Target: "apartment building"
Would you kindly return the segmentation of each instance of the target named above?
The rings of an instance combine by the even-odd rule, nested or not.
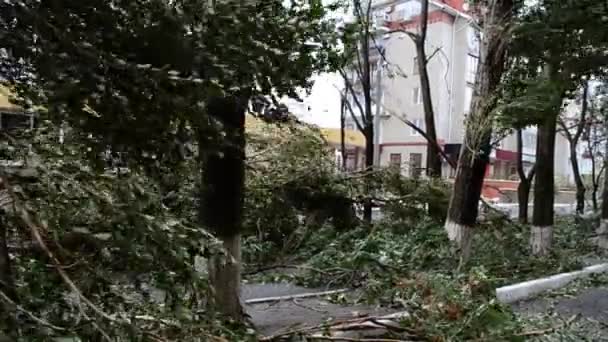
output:
[[[372,84],[375,113],[379,113],[376,130],[378,147],[376,163],[382,166],[400,165],[404,173],[417,176],[425,169],[427,141],[418,133],[403,122],[403,117],[424,129],[424,114],[415,45],[406,34],[394,31],[398,28],[417,32],[421,9],[420,0],[382,0],[371,2],[376,29],[375,43],[370,52],[372,66]],[[479,57],[479,34],[472,23],[465,0],[430,0],[426,49],[429,59],[428,68],[438,141],[451,158],[457,160],[464,136],[465,120],[470,108]],[[517,179],[516,164],[517,139],[514,135],[503,138],[493,151],[486,178],[507,180]],[[524,130],[524,161],[528,168],[535,162],[536,130],[532,128]],[[565,174],[568,169],[568,164],[556,162],[556,174]],[[455,173],[444,161],[443,177],[453,177]],[[350,118],[347,122],[347,129],[356,129],[354,121]],[[563,137],[558,137],[558,146],[563,145]],[[386,61],[382,60],[379,50],[383,51]]]

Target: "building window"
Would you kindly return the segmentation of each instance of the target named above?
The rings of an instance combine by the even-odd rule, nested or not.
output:
[[[347,171],[351,172],[356,170],[356,155],[353,153],[347,153],[346,156],[346,161],[345,165],[346,171]]]
[[[421,12],[421,5],[419,1],[415,0],[411,0],[409,1],[403,2],[395,6],[396,20],[406,20],[404,21],[411,20],[415,16],[419,15]]]
[[[514,179],[517,174],[517,170],[515,166],[511,166],[509,172],[509,179]]]
[[[478,57],[474,55],[468,54],[467,57],[467,66],[466,81],[471,84],[475,84],[476,75],[478,67],[479,59]]]
[[[414,57],[413,64],[413,72],[412,70],[413,75],[417,75],[419,74],[418,61],[418,57]]]
[[[413,90],[413,103],[416,104],[421,104],[422,102],[422,98],[421,91],[419,87],[415,87]]]
[[[410,153],[410,176],[413,178],[419,178],[421,173],[422,167],[422,154],[420,153]]]
[[[402,155],[399,153],[391,153],[390,156],[390,164],[389,162],[390,167],[401,168],[402,160]]]
[[[414,125],[424,131],[425,130],[424,125],[424,121],[421,119],[415,119],[411,121]],[[409,135],[414,136],[419,136],[421,135],[417,130],[412,127],[410,127],[411,134]]]
[[[532,149],[536,147],[536,134],[532,132],[524,132],[523,135],[523,144],[525,148],[528,148]]]
[[[370,61],[370,87],[372,87],[373,88],[377,77],[378,71],[378,66],[377,62],[374,61]]]
[[[473,88],[469,86],[466,86],[465,88],[464,99],[464,113],[469,113],[471,109],[472,100],[473,94]]]
[[[374,24],[379,27],[380,26],[384,26],[385,22],[389,20],[389,16],[386,10],[387,9],[380,9],[373,12],[373,14]]]

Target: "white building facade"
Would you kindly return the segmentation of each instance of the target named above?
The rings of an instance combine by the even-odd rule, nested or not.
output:
[[[427,142],[422,136],[403,122],[403,117],[424,129],[424,114],[419,76],[417,70],[417,56],[414,42],[404,33],[394,31],[399,29],[417,32],[419,25],[421,6],[419,0],[381,0],[373,2],[372,9],[377,27],[387,27],[378,31],[370,56],[372,65],[382,65],[380,73],[374,68],[372,89],[381,89],[380,94],[374,91],[372,97],[376,100],[374,112],[380,114],[376,131],[378,135],[377,162],[382,166],[400,164],[405,173],[414,175],[425,169]],[[430,0],[426,46],[428,61],[427,68],[429,75],[438,141],[452,158],[456,158],[463,142],[466,117],[470,107],[479,57],[479,34],[473,25],[464,0]],[[517,180],[516,163],[517,138],[513,135],[503,138],[492,153],[491,163],[485,177],[496,179]],[[536,128],[529,128],[524,131],[524,160],[529,168],[535,161],[536,141]],[[563,163],[558,152],[556,156],[556,177],[566,176],[570,169],[568,163]],[[444,161],[443,177],[453,177],[455,173]],[[347,122],[347,129],[356,129],[354,121],[350,118]],[[564,138],[558,135],[558,148],[567,143]],[[385,61],[379,52],[378,45],[384,53]]]

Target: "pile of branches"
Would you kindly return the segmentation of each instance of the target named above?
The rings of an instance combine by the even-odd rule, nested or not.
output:
[[[184,208],[171,206],[156,180],[140,169],[133,167],[118,170],[98,169],[86,158],[86,149],[65,136],[63,144],[58,144],[57,130],[50,123],[22,137],[7,136],[2,146],[5,158],[11,158],[16,168],[3,168],[0,174],[2,200],[1,217],[6,237],[2,247],[10,253],[9,264],[5,264],[0,295],[1,314],[0,329],[9,340],[47,340],[54,337],[75,337],[89,341],[130,341],[142,339],[153,341],[183,340],[196,341],[224,340],[217,336],[241,336],[245,330],[227,327],[207,308],[208,285],[203,273],[195,266],[201,258],[221,251],[215,239],[196,224],[194,212],[184,216]],[[190,189],[173,192],[171,204],[179,203],[175,196],[187,196]],[[193,176],[183,175],[185,181]]]

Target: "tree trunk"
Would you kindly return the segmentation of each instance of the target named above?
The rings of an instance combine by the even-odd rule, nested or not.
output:
[[[222,242],[225,249],[226,255],[214,255],[209,262],[209,278],[214,294],[214,303],[217,310],[224,315],[238,321],[242,320],[243,312],[240,301],[240,271],[241,267],[240,234],[242,227],[242,216],[245,169],[245,137],[244,133],[245,113],[247,101],[243,98],[230,97],[212,99],[208,106],[208,113],[222,124],[222,130],[225,135],[219,143],[217,151],[204,151],[208,141],[201,132],[199,140],[199,147],[202,164],[201,221],[203,226],[210,229]]]
[[[471,251],[472,228],[476,221],[483,182],[491,150],[491,136],[492,130],[490,116],[497,103],[495,93],[502,77],[505,67],[508,34],[511,24],[514,4],[513,0],[496,0],[487,11],[488,15],[484,18],[483,37],[481,42],[479,68],[476,75],[476,81],[470,113],[467,123],[463,145],[460,152],[454,188],[451,197],[445,227],[449,238],[457,244],[460,250],[461,262],[467,260]]]
[[[576,212],[578,216],[582,215],[584,213],[585,201],[585,194],[586,190],[581,176],[578,162],[577,151],[578,142],[586,127],[586,116],[588,108],[588,82],[583,82],[582,106],[579,120],[576,126],[576,132],[572,134],[566,122],[560,118],[559,123],[563,129],[563,133],[569,142],[570,158],[576,189]]]
[[[358,8],[361,13],[367,13],[366,18],[359,18],[360,22],[364,24],[364,31],[361,39],[363,66],[363,77],[362,81],[364,100],[364,135],[366,140],[365,163],[367,173],[372,172],[374,164],[374,131],[372,107],[371,88],[371,75],[370,50],[370,38],[371,36],[369,22],[371,13],[366,6],[362,8],[360,2],[356,1]],[[366,224],[371,224],[372,218],[372,201],[370,197],[372,189],[371,173],[367,178],[366,184],[366,188],[367,197],[364,202],[364,208],[363,219]]]
[[[420,33],[413,39],[416,47],[418,62],[418,67],[425,120],[425,130],[428,137],[433,141],[437,141],[437,136],[436,132],[429,77],[427,67],[427,58],[425,49],[428,21],[428,10],[429,4],[428,0],[422,0],[421,20]],[[428,177],[437,178],[441,177],[441,158],[438,145],[429,143],[427,146],[426,172]]]
[[[580,172],[576,150],[576,142],[572,141],[570,144],[570,157],[572,169],[576,187],[576,213],[581,216],[584,212],[585,202],[585,194],[586,190]]]
[[[536,166],[526,175],[523,164],[523,144],[522,129],[517,129],[517,170],[520,180],[517,191],[518,191],[518,205],[519,209],[518,218],[520,223],[524,224],[528,223],[529,196],[531,187],[531,183],[535,173]]]
[[[598,246],[601,248],[608,249],[608,141],[607,139],[605,148],[604,159],[604,178],[602,195],[601,212],[601,218],[600,225],[597,231],[598,237]],[[605,126],[608,130],[608,117],[605,122]]]
[[[463,146],[461,149],[454,186],[448,210],[448,215],[445,226],[449,239],[455,242],[460,249],[461,257],[465,262],[469,258],[471,251],[472,229],[476,222],[478,214],[479,204],[485,172],[489,161],[489,144],[490,140],[486,138],[486,142],[484,150],[481,154],[473,155],[468,148]]]
[[[518,214],[518,218],[519,222],[523,224],[527,224],[529,216],[528,212],[529,206],[529,197],[531,186],[530,182],[526,179],[527,180],[520,180],[517,191],[518,193],[518,207],[519,211]]]
[[[595,135],[596,125],[593,124],[593,135],[591,132],[591,128],[588,128],[587,137],[587,150],[591,160],[591,169],[592,191],[592,199],[593,211],[597,212],[599,208],[598,200],[597,196],[599,187],[599,178],[602,173],[603,167],[600,169],[599,174],[596,165],[596,161],[594,149],[594,144],[591,139],[595,139],[596,133]]]
[[[365,162],[366,172],[373,170],[374,146],[373,138],[374,130],[373,124],[371,120],[369,120],[366,127],[366,131],[365,138],[366,136]],[[372,191],[371,186],[371,181],[367,181],[366,184],[367,189],[366,193],[369,197],[364,200],[364,208],[363,219],[365,223],[370,224],[372,221],[372,201],[370,197]]]
[[[598,186],[596,185],[593,186],[592,195],[592,203],[594,212],[597,212],[599,207],[597,196],[598,190]]]
[[[536,161],[537,175],[534,190],[534,202],[532,234],[530,240],[533,254],[540,255],[546,255],[550,250],[552,241],[554,213],[554,158],[557,117],[557,113],[547,115],[547,116],[538,128],[538,134],[536,154]]]
[[[341,147],[341,165],[339,165],[342,171],[346,171],[346,160],[347,156],[345,138],[345,129],[346,109],[346,105],[344,97],[342,97],[341,102],[341,115],[340,119],[341,127],[340,141]]]
[[[16,293],[12,269],[10,257],[9,256],[7,238],[7,227],[6,220],[3,214],[0,218],[0,290],[10,298],[14,301],[16,300]]]

